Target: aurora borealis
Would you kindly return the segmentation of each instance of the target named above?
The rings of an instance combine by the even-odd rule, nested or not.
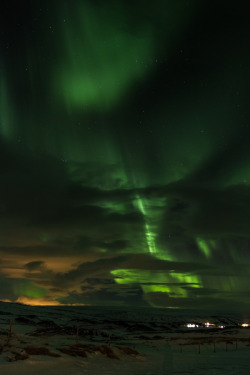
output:
[[[183,308],[245,309],[250,307],[250,186],[249,69],[248,14],[240,2],[203,2],[196,0],[157,0],[151,1],[99,0],[25,0],[21,2],[0,1],[0,217],[0,300],[23,302],[33,304],[63,304],[126,305]]]

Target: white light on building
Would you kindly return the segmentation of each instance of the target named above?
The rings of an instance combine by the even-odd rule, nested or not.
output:
[[[191,323],[188,323],[186,326],[189,328],[198,328],[199,326],[199,325]]]

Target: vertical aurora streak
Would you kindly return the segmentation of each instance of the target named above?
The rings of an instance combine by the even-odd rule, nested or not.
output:
[[[153,255],[156,253],[156,249],[154,237],[156,236],[154,234],[151,230],[150,224],[149,223],[149,219],[146,210],[145,204],[143,199],[137,193],[136,198],[136,204],[139,210],[142,214],[145,222],[145,236],[148,247],[149,253]]]

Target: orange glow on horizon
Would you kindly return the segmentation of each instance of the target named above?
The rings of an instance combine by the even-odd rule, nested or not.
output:
[[[55,300],[51,300],[44,298],[33,298],[22,296],[15,301],[14,302],[18,303],[31,306],[90,306],[89,304],[79,303],[74,303],[70,304],[70,303],[67,304],[61,303]],[[5,302],[13,302],[8,300],[8,301]]]
[[[36,306],[57,306],[61,304],[57,301],[53,300],[48,300],[44,298],[34,298],[22,296],[20,296],[15,302],[27,305]]]

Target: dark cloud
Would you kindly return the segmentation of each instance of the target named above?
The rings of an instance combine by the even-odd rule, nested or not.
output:
[[[109,275],[109,273],[112,269],[119,268],[124,263],[127,258],[126,256],[118,256],[118,257],[106,259],[99,259],[93,262],[85,262],[81,264],[76,268],[71,270],[66,273],[59,273],[55,275],[54,274],[53,285],[63,287],[68,285],[73,284],[77,281],[82,282],[87,278],[92,277],[103,275]]]
[[[147,302],[145,302],[143,298],[143,294],[140,288],[131,288],[127,286],[118,286],[114,289],[106,288],[104,287],[100,290],[97,291],[93,290],[87,290],[82,293],[71,293],[66,297],[60,298],[61,303],[82,303],[100,306],[129,306],[148,306]]]
[[[34,262],[30,262],[24,265],[24,269],[25,268],[29,271],[35,271],[43,269],[45,264],[43,261],[32,261]]]
[[[114,240],[116,241],[106,242],[101,242],[97,245],[99,245],[99,247],[104,248],[110,251],[115,251],[124,250],[128,248],[130,243],[129,241],[125,240]]]
[[[134,255],[130,257],[125,261],[125,265],[127,268],[136,269],[148,270],[155,271],[168,271],[176,273],[181,272],[204,272],[202,271],[213,268],[213,266],[209,264],[194,262],[169,261],[155,258],[151,255],[147,254],[137,254],[139,255]]]
[[[83,282],[87,284],[95,286],[96,285],[116,285],[115,281],[112,279],[107,279],[109,278],[104,279],[98,278],[88,278],[83,281]]]

